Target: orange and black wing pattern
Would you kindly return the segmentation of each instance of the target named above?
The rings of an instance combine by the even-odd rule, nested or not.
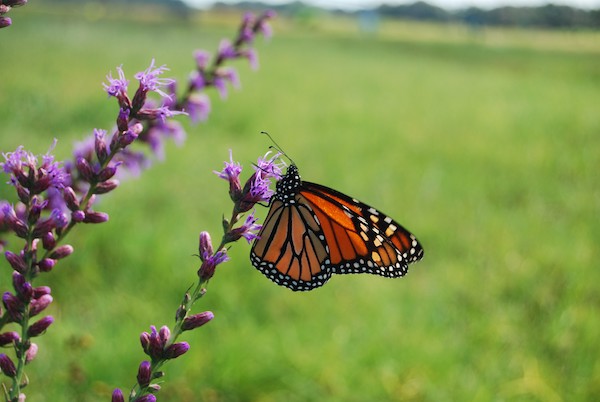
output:
[[[403,276],[407,272],[409,263],[417,261],[423,256],[423,250],[415,236],[384,214],[369,206],[330,188],[313,183],[302,182],[295,165],[291,165],[286,174],[277,184],[277,190],[271,201],[270,209],[260,233],[251,250],[251,261],[254,266],[276,283],[294,290],[310,290],[325,284],[332,274],[369,273],[389,277]]]

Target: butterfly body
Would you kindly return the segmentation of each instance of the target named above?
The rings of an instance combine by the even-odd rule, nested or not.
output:
[[[389,217],[374,208],[337,191],[315,183],[302,181],[296,166],[292,164],[282,179],[277,182],[276,191],[270,202],[270,208],[262,229],[251,250],[251,263],[275,283],[297,291],[311,290],[325,284],[333,274],[367,273],[390,277],[398,277],[406,274],[409,264],[422,258],[423,250],[415,236]]]

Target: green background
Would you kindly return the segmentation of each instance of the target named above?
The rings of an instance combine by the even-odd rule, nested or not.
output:
[[[221,216],[231,214],[226,183],[212,173],[221,169],[230,149],[249,177],[251,164],[272,145],[259,131],[267,130],[295,161],[305,179],[333,187],[381,209],[415,233],[425,248],[425,257],[401,280],[359,275],[335,277],[323,288],[299,294],[273,284],[249,264],[249,246],[242,240],[230,249],[231,261],[219,267],[196,311],[212,310],[216,317],[208,326],[184,335],[192,350],[167,366],[160,401],[591,401],[600,394],[600,278],[598,258],[600,186],[596,175],[600,160],[600,34],[596,32],[499,30],[383,21],[377,34],[362,34],[353,21],[319,16],[306,20],[278,18],[272,41],[257,40],[261,68],[255,73],[243,62],[233,64],[240,70],[243,88],[222,101],[211,91],[213,110],[207,123],[186,127],[189,136],[182,148],[168,143],[167,158],[139,176],[123,180],[122,185],[95,206],[111,215],[108,224],[80,226],[68,237],[76,252],[34,283],[51,285],[55,301],[48,311],[57,321],[38,342],[39,356],[28,368],[28,401],[107,401],[113,388],[130,389],[143,356],[138,335],[153,325],[172,325],[174,312],[185,290],[196,281],[198,232],[205,230],[220,239]],[[34,2],[11,13],[14,26],[0,31],[0,150],[7,153],[21,144],[35,153],[44,153],[56,137],[58,158],[68,158],[74,142],[89,136],[94,128],[112,129],[118,105],[101,90],[105,75],[121,63],[130,80],[153,59],[172,68],[169,75],[184,82],[193,65],[192,51],[200,47],[214,52],[221,38],[233,36],[241,13],[203,14],[186,23],[148,12],[130,12],[131,20],[110,9],[37,8]],[[3,260],[0,276],[1,291],[9,287],[10,269]],[[0,195],[14,200],[11,187],[3,186]],[[257,207],[257,214],[263,218],[267,209]]]

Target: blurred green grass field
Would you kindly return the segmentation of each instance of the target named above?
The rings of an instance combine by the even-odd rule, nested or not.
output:
[[[77,251],[37,284],[50,284],[55,300],[50,311],[57,321],[41,339],[39,356],[29,367],[28,401],[107,401],[113,388],[132,386],[142,354],[137,335],[152,325],[168,324],[183,292],[195,281],[198,232],[208,230],[218,239],[222,214],[230,214],[226,184],[211,172],[221,168],[230,148],[247,169],[271,144],[259,131],[269,131],[297,163],[304,178],[334,187],[381,209],[413,231],[425,246],[425,257],[401,280],[359,275],[335,277],[324,287],[308,293],[293,293],[270,282],[249,264],[249,246],[241,241],[231,249],[231,261],[221,266],[197,310],[213,310],[215,321],[183,337],[193,347],[187,355],[168,365],[159,401],[593,401],[600,395],[600,280],[599,261],[600,67],[599,33],[490,30],[472,32],[463,27],[384,22],[378,35],[362,35],[350,21],[322,19],[308,23],[279,19],[271,42],[257,41],[261,69],[256,73],[239,63],[242,87],[223,102],[211,93],[214,109],[207,123],[188,127],[188,139],[181,149],[169,143],[166,160],[125,183],[95,208],[110,213],[111,221],[101,226],[81,226],[68,239]],[[169,66],[173,77],[184,80],[193,66],[193,49],[215,50],[221,37],[234,35],[236,15],[204,15],[192,24],[159,19],[131,21],[119,18],[86,19],[76,13],[41,13],[33,3],[13,12],[13,26],[0,32],[0,151],[7,152],[21,144],[40,154],[58,137],[57,155],[68,158],[73,143],[91,134],[92,127],[110,129],[116,115],[116,103],[102,91],[103,77],[121,63],[130,78],[154,59]],[[11,273],[6,262],[1,262],[1,289],[6,290]]]

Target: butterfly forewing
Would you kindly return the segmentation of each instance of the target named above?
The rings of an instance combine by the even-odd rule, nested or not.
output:
[[[329,225],[322,225],[326,240],[330,250],[332,270],[336,273],[370,273],[390,277],[402,276],[407,272],[408,263],[416,261],[422,257],[423,249],[414,236],[399,224],[381,212],[361,202],[332,189],[315,183],[303,182],[301,193],[311,202],[314,211],[321,221],[328,221]]]

